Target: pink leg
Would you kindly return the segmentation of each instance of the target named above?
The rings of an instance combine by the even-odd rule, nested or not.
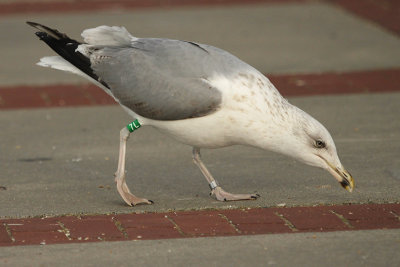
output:
[[[216,199],[220,201],[225,201],[248,200],[252,200],[256,199],[261,196],[258,194],[235,194],[229,193],[225,191],[218,185],[217,181],[213,178],[211,174],[205,166],[201,159],[200,150],[199,148],[194,147],[193,150],[193,160],[196,165],[197,165],[209,184],[210,187],[212,191],[211,191],[210,195],[215,195]]]
[[[153,204],[153,201],[142,198],[137,197],[131,193],[126,183],[125,178],[125,166],[126,148],[126,144],[129,137],[130,133],[125,126],[120,132],[120,146],[119,155],[118,168],[115,174],[115,181],[117,185],[117,189],[119,193],[126,203],[131,206],[134,206],[138,204]]]

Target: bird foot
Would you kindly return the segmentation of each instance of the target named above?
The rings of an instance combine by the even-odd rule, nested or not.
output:
[[[120,191],[121,196],[124,200],[129,206],[134,206],[142,204],[150,204],[150,205],[154,203],[152,200],[148,200],[148,199],[136,197],[136,196],[130,193],[125,192],[124,191],[123,196]]]
[[[155,203],[151,200],[149,200],[144,198],[140,198],[132,194],[129,189],[125,181],[125,174],[119,175],[117,171],[115,181],[117,185],[117,189],[119,193],[125,202],[130,206],[135,206],[141,204],[152,204]]]
[[[230,201],[249,200],[255,200],[261,196],[258,194],[235,194],[229,193],[225,191],[219,186],[218,186],[212,190],[210,194],[211,195],[215,195],[216,199],[220,201]]]

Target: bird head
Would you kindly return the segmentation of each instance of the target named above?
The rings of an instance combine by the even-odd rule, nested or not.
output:
[[[344,168],[339,159],[334,141],[326,128],[315,119],[306,113],[296,108],[297,110],[296,114],[298,114],[295,118],[297,122],[292,125],[296,125],[288,132],[291,142],[287,143],[285,150],[287,155],[291,156],[306,164],[322,168],[330,172],[343,188],[350,192],[352,192],[355,185],[352,175]]]

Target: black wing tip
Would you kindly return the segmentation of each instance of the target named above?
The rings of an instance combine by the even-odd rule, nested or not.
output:
[[[38,23],[29,21],[26,21],[27,24],[40,31],[36,32],[35,31],[35,35],[41,40],[42,40],[49,36],[45,31],[43,31],[43,27],[46,27]],[[41,26],[42,28],[40,28]]]
[[[46,26],[35,22],[27,21],[25,22],[30,26],[35,28],[40,31],[55,31],[55,30],[50,28]]]
[[[27,24],[31,26],[37,28],[35,27],[40,26],[40,24],[35,22],[27,21],[26,22]]]
[[[42,40],[46,38],[47,36],[48,38],[48,34],[44,32],[36,32],[35,35],[39,37],[40,40]]]
[[[62,33],[57,30],[46,26],[39,23],[28,21],[26,21],[27,24],[35,28],[41,32],[43,32],[52,37],[59,40],[64,39],[73,41],[77,42],[74,40],[69,38],[66,34]]]
[[[91,68],[90,63],[90,59],[80,53],[81,52],[76,51],[77,48],[81,43],[68,37],[67,35],[56,30],[35,22],[26,21],[27,24],[35,28],[40,31],[35,33],[38,38],[43,41],[58,54],[73,65],[92,78],[100,83],[107,88],[110,87],[104,82],[95,74]]]

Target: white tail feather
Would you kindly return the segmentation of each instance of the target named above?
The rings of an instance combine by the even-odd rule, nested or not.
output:
[[[138,38],[133,37],[124,27],[111,26],[100,26],[98,27],[84,30],[81,35],[86,43],[90,45],[95,45],[116,46],[130,46],[132,41],[134,41]]]
[[[77,74],[86,78],[89,77],[89,76],[61,57],[59,56],[51,56],[47,57],[44,57],[39,60],[41,61],[36,64],[43,67],[49,67],[51,68],[60,70],[70,72]]]
[[[76,67],[61,57],[59,56],[48,56],[50,57],[45,57],[41,58],[37,65],[44,67],[49,67],[51,68],[69,72],[79,75],[85,78],[101,88],[109,95],[114,98],[115,101],[119,103],[119,101],[113,96],[108,88],[80,70]]]

